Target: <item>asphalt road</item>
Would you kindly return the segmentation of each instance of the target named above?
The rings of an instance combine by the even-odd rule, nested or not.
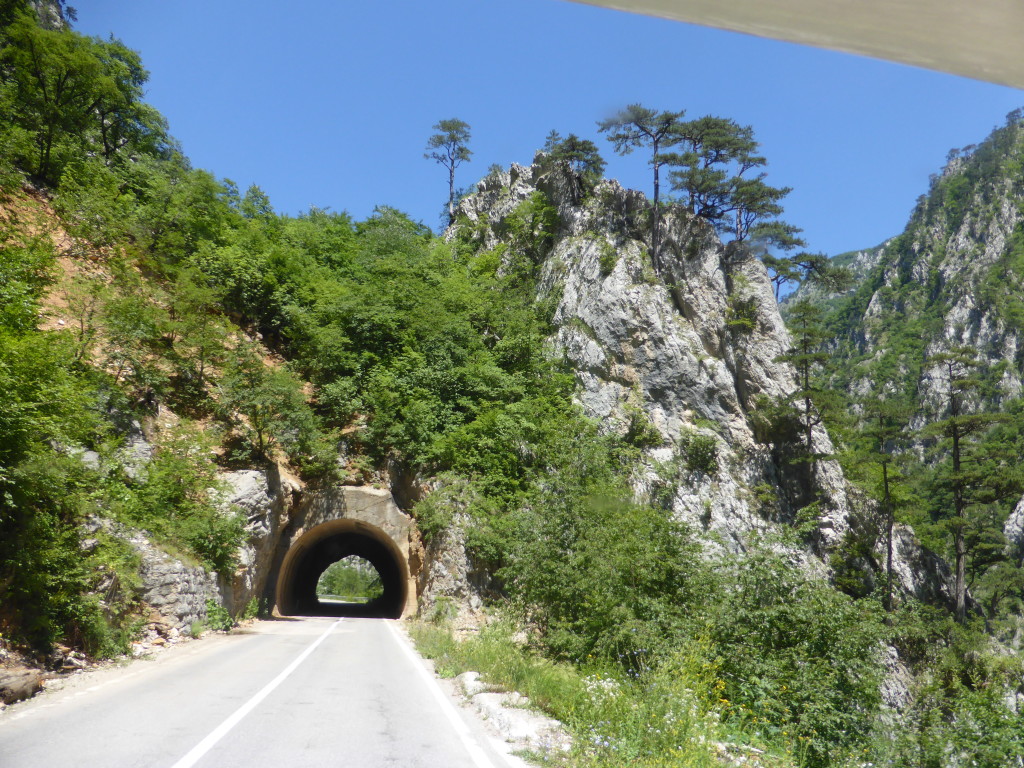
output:
[[[362,768],[504,768],[509,764],[468,712],[454,706],[391,620],[313,618],[257,622],[247,634],[213,637],[165,652],[153,660],[82,676],[81,681],[11,708],[0,716],[0,767],[5,768],[120,768],[261,767],[350,766]]]

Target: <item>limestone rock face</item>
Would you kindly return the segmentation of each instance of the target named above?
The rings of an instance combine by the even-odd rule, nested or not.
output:
[[[1018,167],[1024,156],[1024,124],[1018,121],[999,128],[978,147],[954,152],[941,174],[933,177],[930,192],[919,200],[903,233],[851,263],[862,270],[857,291],[842,300],[849,324],[842,334],[854,342],[849,349],[840,342],[836,352],[857,362],[850,372],[853,390],[868,396],[877,385],[868,367],[883,360],[907,379],[896,384],[918,393],[919,408],[911,428],[918,430],[945,414],[949,385],[941,367],[928,359],[958,347],[968,347],[977,357],[978,371],[996,371],[985,394],[973,394],[964,405],[969,410],[1000,410],[1003,403],[1024,392],[1024,339],[1021,334],[1019,228],[1024,221]],[[913,337],[903,335],[907,328],[913,329]]]
[[[424,566],[418,579],[419,609],[424,616],[454,619],[457,626],[473,626],[477,624],[483,604],[481,584],[466,553],[465,516],[460,514],[451,526],[438,533],[425,547]],[[445,612],[456,614],[449,617]]]
[[[949,566],[943,559],[920,546],[912,530],[908,527],[897,525],[893,533],[893,566],[896,583],[903,586],[904,590],[920,601],[935,605],[953,605],[952,582],[952,573]],[[884,563],[884,553],[879,545],[878,554],[879,562]]]
[[[665,214],[659,266],[654,265],[645,245],[650,225],[647,198],[612,181],[602,181],[586,196],[574,174],[539,157],[532,167],[514,165],[507,173],[494,173],[479,183],[475,194],[462,201],[458,212],[463,223],[448,233],[454,238],[460,226],[470,228],[482,250],[504,241],[507,219],[539,190],[558,211],[560,226],[540,266],[540,298],[556,299],[554,345],[575,371],[584,412],[616,432],[625,433],[638,408],[663,438],[663,445],[649,452],[649,471],[636,482],[641,495],[660,482],[656,464],[678,457],[687,438],[697,434],[715,442],[719,468],[714,472],[687,471],[673,489],[672,510],[680,517],[708,531],[711,539],[740,552],[749,533],[786,519],[817,496],[821,502],[819,544],[826,548],[836,544],[848,529],[849,504],[842,474],[835,462],[820,461],[811,478],[798,478],[773,442],[758,435],[754,414],[763,400],[780,401],[796,389],[793,369],[777,360],[791,345],[764,266],[739,244],[724,247],[709,223],[676,208]],[[814,437],[816,451],[831,452],[829,436],[819,428]]]
[[[255,599],[262,595],[279,540],[290,519],[290,514],[302,493],[301,483],[276,466],[271,469],[252,469],[223,473],[220,477],[226,488],[221,495],[221,506],[225,511],[236,510],[246,516],[247,539],[238,552],[239,565],[232,577],[220,579],[225,608],[233,615],[240,613]]]
[[[1016,553],[1020,556],[1024,556],[1024,498],[1015,507],[1013,511],[1004,524],[1003,533],[1007,540],[1011,553]]]

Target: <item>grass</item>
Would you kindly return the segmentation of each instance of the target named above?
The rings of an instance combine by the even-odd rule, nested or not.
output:
[[[715,697],[715,672],[702,648],[684,649],[656,670],[648,670],[633,678],[618,669],[599,665],[579,667],[551,661],[534,653],[517,638],[515,626],[504,620],[487,626],[479,635],[459,641],[445,625],[415,623],[409,631],[421,654],[432,659],[441,677],[451,677],[470,670],[478,672],[488,684],[526,695],[532,704],[563,723],[574,739],[570,753],[535,756],[541,764],[569,768],[618,768],[625,765],[641,768],[719,768],[734,765],[786,768],[796,764],[791,755],[773,756],[748,746],[750,740],[722,722],[723,706]]]

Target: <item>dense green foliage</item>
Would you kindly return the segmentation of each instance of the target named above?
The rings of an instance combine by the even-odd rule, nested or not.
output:
[[[894,765],[1006,765],[1020,755],[1021,713],[1006,703],[1024,686],[1019,656],[999,649],[992,636],[1018,651],[1024,595],[1024,560],[1007,546],[1002,527],[1021,494],[1021,405],[1005,382],[1020,371],[1020,357],[1007,358],[999,346],[1001,334],[1013,335],[1021,317],[1017,308],[1019,225],[1000,252],[991,247],[984,228],[997,225],[1008,201],[1017,201],[1021,192],[1022,116],[1016,112],[980,146],[952,152],[945,173],[933,178],[930,193],[920,199],[905,232],[874,251],[877,261],[851,293],[808,292],[802,302],[790,302],[789,315],[798,339],[806,325],[807,301],[813,301],[826,324],[806,353],[817,357],[818,374],[807,378],[822,400],[815,402],[834,439],[847,476],[878,502],[878,515],[868,512],[856,522],[841,550],[833,555],[837,584],[851,594],[867,594],[880,587],[895,645],[919,676],[904,727],[889,744],[877,744],[878,756]],[[888,550],[894,524],[910,524],[921,541],[953,564],[949,601],[929,609],[890,593],[888,579],[865,575],[865,567],[885,573],[886,561],[877,561],[873,543],[879,538]],[[970,319],[953,309],[966,300],[977,309]],[[988,341],[974,335],[978,320],[993,331]]]

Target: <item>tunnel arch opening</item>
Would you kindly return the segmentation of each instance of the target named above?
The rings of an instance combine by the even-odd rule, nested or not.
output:
[[[323,523],[305,532],[289,549],[282,564],[277,586],[276,602],[281,615],[356,616],[387,618],[400,618],[407,604],[409,573],[405,558],[392,539],[381,529],[359,520],[341,519]],[[317,585],[323,573],[333,564],[352,557],[367,561],[379,574],[382,592],[379,597],[364,603],[338,602],[320,599],[317,594]]]

